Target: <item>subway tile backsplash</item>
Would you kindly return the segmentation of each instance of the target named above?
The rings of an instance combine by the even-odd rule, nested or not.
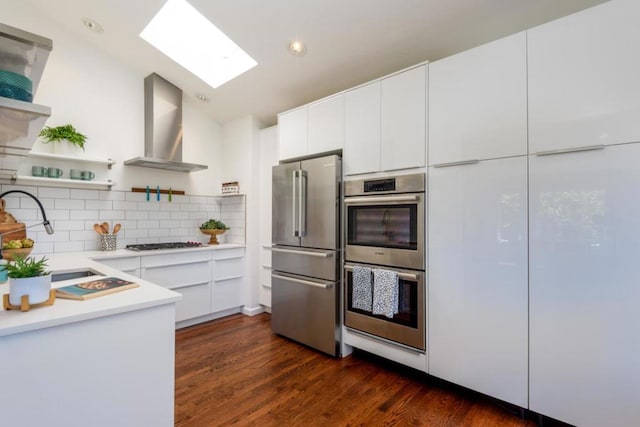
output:
[[[246,200],[244,195],[220,196],[173,196],[171,204],[167,199],[167,195],[162,195],[160,201],[156,201],[155,194],[146,202],[146,194],[112,190],[90,190],[3,184],[1,192],[17,189],[29,192],[40,200],[55,231],[54,235],[47,235],[42,226],[36,225],[43,219],[37,205],[29,196],[15,194],[5,195],[6,209],[18,221],[34,227],[27,229],[27,235],[36,242],[32,254],[40,254],[94,250],[98,250],[98,234],[92,230],[95,223],[109,222],[111,229],[117,222],[122,225],[117,244],[118,248],[123,248],[128,244],[181,241],[194,241],[206,243],[210,237],[199,232],[199,225],[211,218],[221,220],[231,229],[217,238],[220,242],[245,244]]]

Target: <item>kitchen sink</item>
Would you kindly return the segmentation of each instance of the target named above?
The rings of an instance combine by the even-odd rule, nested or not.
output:
[[[55,282],[80,278],[87,277],[96,276],[101,274],[97,272],[92,270],[84,270],[80,271],[73,272],[57,273],[52,273],[52,282]]]

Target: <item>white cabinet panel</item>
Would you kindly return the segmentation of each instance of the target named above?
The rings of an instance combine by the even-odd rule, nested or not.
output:
[[[185,320],[206,315],[210,313],[210,287],[208,283],[198,285],[183,287],[174,290],[182,295],[182,300],[176,303],[176,323]]]
[[[429,170],[428,241],[429,260],[428,271],[429,292],[428,325],[428,357],[430,374],[523,407],[527,406],[527,159],[523,156],[503,159],[489,160],[469,165],[434,168]]]
[[[132,256],[130,257],[104,258],[99,258],[95,259],[96,261],[124,272],[140,277],[140,256]]]
[[[640,413],[636,405],[640,400],[640,333],[640,270],[637,265],[640,247],[640,144],[627,144],[591,151],[548,156],[530,156],[530,409],[575,425],[586,426],[625,426],[640,425]]]
[[[637,53],[637,48],[640,44],[640,2],[633,0],[613,0],[578,13],[543,25],[528,31],[529,130],[530,148],[531,153],[572,147],[640,141],[640,78],[640,57]]]
[[[283,160],[303,156],[307,154],[308,147],[307,144],[307,106],[301,107],[278,115],[278,144],[279,160]]]
[[[471,160],[489,159],[527,154],[527,94],[526,33],[519,33],[429,64],[429,165]]]
[[[313,154],[342,149],[344,145],[344,96],[340,94],[309,105],[308,108],[308,153]]]
[[[345,94],[345,138],[343,164],[345,175],[351,175],[378,171],[380,167],[380,145],[381,141],[380,130],[380,82],[378,81],[350,91]]]
[[[241,291],[243,284],[243,278],[233,278],[235,279],[223,280],[214,282],[211,294],[211,311],[214,313],[219,311],[242,306],[241,299]]]
[[[425,166],[426,152],[426,66],[422,65],[396,75],[383,79],[381,85],[381,167],[383,171]]]
[[[233,259],[219,260],[215,261],[215,265],[213,271],[214,281],[223,280],[227,279],[240,277],[243,275],[244,263],[244,258],[231,258]]]

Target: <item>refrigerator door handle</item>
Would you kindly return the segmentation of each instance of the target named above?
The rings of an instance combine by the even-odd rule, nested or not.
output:
[[[293,170],[292,173],[292,232],[293,236],[298,237],[299,235],[298,231],[297,218],[298,220],[297,211],[297,186],[296,186],[298,174],[298,170]]]
[[[300,169],[299,180],[299,212],[298,210],[299,218],[299,235],[303,238],[306,234],[306,216],[307,194],[306,190],[307,184],[307,176],[306,171]]]
[[[306,280],[298,279],[285,276],[278,275],[276,274],[272,274],[272,278],[276,278],[278,279],[310,286],[326,289],[330,288],[334,285],[332,284],[327,284],[314,282]]]
[[[327,258],[333,256],[333,252],[313,252],[298,250],[288,249],[284,249],[273,247],[271,248],[273,252],[288,253],[292,254],[310,256],[314,257]]]

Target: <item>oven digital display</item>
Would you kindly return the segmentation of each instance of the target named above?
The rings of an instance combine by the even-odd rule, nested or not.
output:
[[[417,208],[415,204],[406,205],[372,206],[349,206],[348,211],[348,233],[347,240],[349,245],[368,246],[417,250],[417,228],[416,224]]]
[[[364,181],[363,186],[363,193],[375,192],[379,192],[396,191],[396,178],[390,178],[386,179],[372,180]]]

